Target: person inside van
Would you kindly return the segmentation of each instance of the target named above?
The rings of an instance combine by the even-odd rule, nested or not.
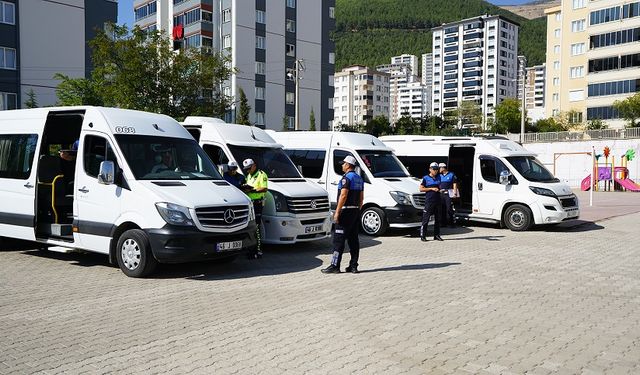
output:
[[[226,181],[237,188],[241,188],[241,186],[245,184],[245,179],[243,175],[238,172],[238,164],[232,160],[227,165],[227,170],[223,176]]]
[[[172,154],[170,148],[162,152],[159,156],[159,160],[158,164],[153,167],[151,171],[152,174],[161,172],[166,171],[174,170]]]
[[[73,187],[72,185],[74,180],[77,152],[79,144],[78,139],[67,149],[61,149],[59,152],[60,161],[60,165],[63,176],[64,185],[66,190],[65,193],[68,193],[72,191]]]

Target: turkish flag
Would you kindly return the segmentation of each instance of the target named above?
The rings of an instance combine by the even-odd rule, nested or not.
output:
[[[175,40],[179,40],[183,39],[184,35],[184,29],[183,25],[180,24],[173,27],[173,39]]]

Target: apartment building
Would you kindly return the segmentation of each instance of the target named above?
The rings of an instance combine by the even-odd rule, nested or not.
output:
[[[335,116],[333,122],[334,125],[333,130],[339,130],[341,125],[347,125],[351,126],[364,124],[378,116],[384,116],[389,118],[390,102],[390,74],[371,69],[364,66],[350,66],[335,74],[335,95],[333,99]]]
[[[295,92],[296,78],[299,83],[299,97],[300,129],[308,129],[311,109],[315,114],[318,128],[322,130],[332,129],[333,112],[335,47],[329,35],[335,27],[335,0],[288,0],[279,2],[259,0],[134,0],[135,24],[144,29],[166,31],[181,48],[202,47],[227,54],[231,59],[231,65],[239,70],[220,89],[237,102],[240,87],[244,91],[251,107],[250,117],[257,126],[281,130],[284,119],[290,129],[294,129],[296,100]],[[225,120],[234,122],[236,103]],[[181,40],[176,38],[175,27],[183,37]],[[299,60],[299,70],[294,68]]]
[[[422,64],[421,81],[423,85],[428,86],[432,86],[433,82],[433,53],[422,54]]]
[[[416,81],[417,82],[410,83],[399,89],[398,94],[398,111],[400,116],[408,116],[417,119],[423,118],[431,113],[431,87],[424,85],[420,82]]]
[[[546,10],[548,25],[547,35],[546,116],[557,116],[568,113],[570,122],[579,125],[593,119],[602,119],[613,128],[623,127],[625,123],[613,105],[616,100],[622,100],[640,90],[640,2],[605,0],[598,1],[578,0],[563,0],[561,5]]]
[[[92,71],[91,51],[86,43],[95,37],[95,29],[104,27],[105,22],[117,22],[117,2],[109,0],[59,0],[55,1],[35,0],[20,1],[14,0],[0,0],[0,110],[22,108],[29,92],[33,91],[39,106],[51,106],[57,103],[56,88],[60,82],[52,78],[56,72],[75,78],[88,77]]]
[[[410,62],[400,62],[398,63],[386,64],[377,66],[376,71],[383,72],[390,74],[390,97],[391,103],[389,116],[390,114],[390,123],[393,124],[402,116],[400,108],[399,92],[410,84],[420,81],[416,71],[414,71]]]
[[[419,75],[420,70],[419,69],[419,64],[418,57],[414,55],[407,54],[403,54],[399,56],[393,56],[391,59],[391,64],[408,64],[410,67],[414,75]]]
[[[473,101],[481,107],[485,120],[494,116],[496,106],[506,98],[515,98],[517,94],[517,58],[519,25],[505,17],[485,15],[446,24],[432,29],[433,39],[433,70],[432,111],[434,115],[443,115],[446,111],[456,109],[462,101]]]
[[[546,68],[546,64],[542,64],[526,68],[525,100],[525,106],[529,118],[534,122],[545,117],[545,88],[546,80],[545,76]]]

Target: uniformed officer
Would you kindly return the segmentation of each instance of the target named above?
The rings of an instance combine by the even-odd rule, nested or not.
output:
[[[440,235],[441,203],[440,182],[439,166],[437,162],[430,163],[429,174],[423,177],[420,187],[420,191],[425,193],[425,205],[423,213],[421,231],[421,240],[425,243],[427,240],[427,229],[429,220],[432,215],[434,216],[434,240],[443,241]]]
[[[338,187],[337,207],[334,215],[333,252],[331,263],[328,267],[322,270],[323,273],[340,273],[340,265],[345,246],[345,240],[348,242],[350,254],[350,262],[345,272],[358,273],[358,266],[359,252],[360,248],[358,234],[360,211],[363,203],[364,195],[364,184],[363,180],[354,170],[357,163],[353,156],[349,155],[342,161],[342,168],[344,175],[340,181]]]
[[[238,172],[238,164],[232,160],[227,163],[228,170],[224,173],[223,177],[227,182],[238,188],[245,184],[245,179],[243,175]]]
[[[448,170],[446,163],[439,163],[440,173],[440,187],[442,194],[442,223],[445,223],[452,227],[455,225],[455,219],[452,201],[452,197],[458,196],[457,178],[454,173]]]
[[[255,214],[257,229],[257,244],[255,252],[248,254],[249,259],[256,259],[262,257],[261,244],[261,237],[260,228],[262,220],[262,214],[264,203],[264,199],[268,189],[268,177],[266,173],[258,169],[256,163],[251,159],[245,159],[243,162],[243,170],[245,170],[246,176],[246,183],[241,186],[242,189],[252,201]]]

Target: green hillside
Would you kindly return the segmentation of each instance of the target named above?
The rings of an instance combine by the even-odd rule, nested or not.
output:
[[[404,53],[419,55],[431,52],[431,28],[444,23],[486,14],[502,15],[520,24],[521,28],[519,53],[527,56],[530,66],[544,62],[546,46],[546,19],[527,20],[501,8],[481,0],[336,0],[336,31],[334,36],[336,43],[336,71],[351,64],[363,64],[372,67],[390,62],[390,57]]]

